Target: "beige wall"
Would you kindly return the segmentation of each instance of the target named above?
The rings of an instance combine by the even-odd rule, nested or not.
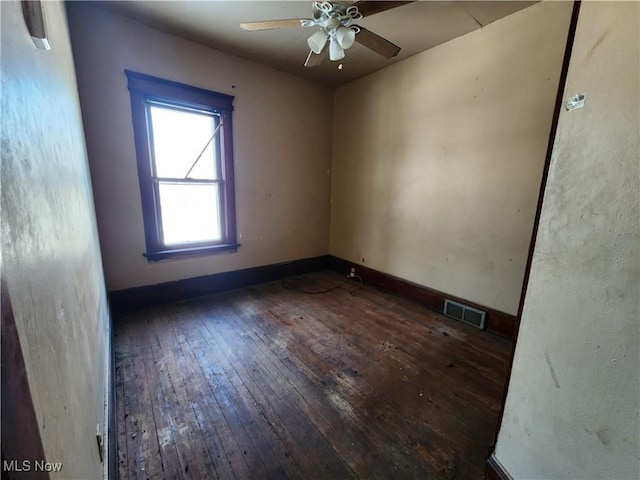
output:
[[[263,66],[243,60],[150,28],[121,16],[88,5],[71,3],[68,8],[91,170],[107,286],[108,291],[328,254],[332,92],[308,82]],[[236,253],[150,263],[142,256],[145,246],[129,96],[124,68],[236,96],[233,120],[238,234],[241,247]]]
[[[330,254],[514,315],[517,310],[531,234],[569,20],[570,2],[539,4],[338,89],[334,105],[334,138]]]
[[[639,356],[640,214],[639,204],[640,100],[639,27],[640,5],[636,2],[582,2],[564,99],[581,92],[587,95],[584,109],[561,112],[526,297],[504,417],[498,440],[496,457],[516,479],[640,479],[640,360]]]
[[[43,2],[51,51],[36,50],[23,21],[20,2],[1,2],[2,109],[2,274],[10,297],[46,458],[50,462],[63,462],[62,471],[51,478],[102,478],[103,470],[96,445],[96,425],[104,423],[106,374],[108,366],[108,315],[73,62],[63,4],[56,2]]]

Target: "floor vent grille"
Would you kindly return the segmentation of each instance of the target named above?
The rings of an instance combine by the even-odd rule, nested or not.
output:
[[[464,322],[483,330],[485,326],[485,322],[486,312],[482,311],[454,301],[445,299],[444,314],[448,316]]]

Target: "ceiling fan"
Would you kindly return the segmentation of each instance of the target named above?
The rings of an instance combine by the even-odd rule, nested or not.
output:
[[[361,0],[354,3],[341,1],[334,1],[312,2],[312,18],[275,20],[241,23],[240,27],[247,31],[255,31],[293,27],[321,27],[307,39],[310,51],[304,65],[310,67],[319,65],[324,57],[328,54],[331,61],[342,60],[345,56],[344,51],[352,46],[356,41],[386,58],[391,58],[399,53],[401,48],[361,26],[355,25],[354,22],[368,16],[413,2],[409,1],[373,1]]]

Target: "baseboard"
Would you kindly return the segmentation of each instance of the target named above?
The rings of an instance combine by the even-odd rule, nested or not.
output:
[[[484,480],[513,480],[513,478],[496,458],[494,454],[492,454],[487,461],[485,470]]]
[[[356,272],[363,280],[365,284],[369,284],[411,299],[423,304],[440,313],[444,310],[445,299],[450,299],[470,306],[486,312],[485,328],[491,332],[513,340],[516,322],[516,317],[449,294],[410,282],[406,280],[330,255],[329,266],[340,273],[347,274],[352,267],[356,268]]]
[[[327,255],[282,263],[191,278],[147,286],[138,287],[110,292],[109,296],[111,310],[114,315],[130,310],[183,300],[200,296],[285,278],[321,270],[328,268],[344,274],[348,273],[351,267],[356,268],[358,274],[366,283],[417,301],[438,312],[443,312],[445,299],[450,299],[470,306],[486,312],[486,329],[491,332],[512,339],[514,334],[516,317],[440,291],[416,284],[400,278],[332,256]]]
[[[111,310],[114,314],[155,305],[168,303],[257,284],[326,269],[329,264],[330,257],[328,255],[263,266],[209,275],[164,283],[109,292]]]

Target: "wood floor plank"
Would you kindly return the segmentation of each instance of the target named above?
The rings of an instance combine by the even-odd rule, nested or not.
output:
[[[367,449],[362,432],[358,429],[344,429],[340,423],[335,421],[339,418],[335,409],[320,387],[312,382],[305,374],[295,367],[288,357],[282,350],[278,341],[274,342],[263,331],[257,330],[253,332],[257,340],[254,347],[268,353],[267,356],[276,357],[278,363],[273,363],[270,367],[280,372],[282,380],[278,378],[279,385],[282,389],[290,394],[293,402],[307,417],[324,439],[331,439],[330,444],[338,459],[342,456],[352,472],[362,478],[373,478],[369,469],[372,459],[371,452]],[[318,471],[317,478],[328,478],[321,475],[324,470],[337,467],[317,462],[316,467]],[[353,475],[347,469],[344,474],[337,478],[349,478]],[[332,463],[339,462],[339,460],[331,460]],[[306,441],[306,437],[301,437],[302,441]]]
[[[353,351],[347,356],[343,350],[338,358],[331,353],[331,348],[325,348],[324,343],[329,342],[331,332],[322,331],[323,325],[321,321],[312,323],[317,331],[316,337],[324,339],[316,342],[311,349],[302,350],[310,350],[315,359],[311,363],[328,359],[329,361],[327,365],[331,370],[330,376],[335,384],[333,394],[343,399],[346,404],[353,406],[353,410],[371,414],[362,420],[366,422],[370,421],[378,423],[380,418],[377,414],[377,410],[383,409],[388,420],[403,424],[411,423],[416,413],[426,401],[428,397],[422,398],[420,391],[425,389],[417,386],[412,390],[403,390],[400,404],[389,404],[379,397],[381,395],[371,396],[371,387],[365,393],[365,379],[361,373],[367,371],[368,358],[354,358],[359,353]],[[286,315],[294,316],[295,305],[280,305],[286,311]],[[451,463],[463,462],[454,458],[450,448],[449,452],[441,451],[441,457],[447,455],[452,458]],[[404,439],[419,450],[419,446],[410,438]],[[444,447],[446,443],[441,439],[434,444]],[[407,395],[415,397],[415,401],[407,401]],[[437,432],[431,430],[428,436],[433,437]],[[366,402],[367,408],[363,409],[357,408]],[[402,409],[403,404],[410,405],[410,409]],[[319,319],[322,314],[316,314],[313,319]],[[352,366],[360,364],[359,371]],[[438,419],[443,418],[440,410]],[[392,443],[399,443],[397,437]],[[396,385],[391,391],[398,390]],[[354,381],[358,383],[357,387],[353,385]],[[364,335],[361,331],[358,336]],[[300,315],[302,311],[295,314]],[[245,309],[250,308],[245,305]]]
[[[181,444],[185,439],[179,427],[183,412],[178,411],[178,402],[175,395],[173,381],[167,369],[165,358],[157,333],[155,321],[148,328],[149,337],[148,343],[155,369],[156,381],[161,391],[162,403],[162,410],[161,414],[165,419],[158,422],[167,426],[158,432],[161,446],[172,442],[175,449],[176,457],[166,462],[166,478],[185,478],[185,472],[187,471],[188,459],[185,459]],[[171,451],[170,445],[166,445],[164,449]],[[154,316],[153,311],[149,311],[148,316]]]
[[[154,419],[146,407],[151,402],[147,385],[146,373],[142,362],[139,341],[139,325],[135,322],[130,322],[127,326],[129,340],[128,345],[129,361],[125,363],[127,370],[124,387],[126,392],[135,392],[135,395],[128,395],[129,401],[125,406],[126,427],[127,435],[128,468],[129,478],[147,478],[156,474],[162,470],[161,461],[158,454],[158,447],[156,439],[156,432]]]
[[[348,376],[343,373],[346,364],[339,359],[337,361],[329,355],[325,357],[317,353],[322,342],[322,333],[314,333],[321,322],[312,322],[307,324],[309,333],[301,342],[281,325],[278,331],[288,339],[287,349],[293,353],[288,359],[315,384],[322,385],[324,395],[330,400],[337,416],[341,421],[343,429],[352,429],[359,428],[369,444],[373,446],[372,452],[377,454],[377,459],[368,460],[375,465],[379,458],[384,458],[384,463],[387,469],[392,468],[393,474],[399,474],[408,468],[416,476],[427,477],[434,472],[423,471],[424,465],[417,464],[414,455],[410,455],[408,446],[403,443],[396,432],[385,428],[365,409],[359,408],[369,397],[360,394],[359,389],[349,384]],[[287,314],[291,315],[293,309],[292,305],[286,305]],[[380,469],[375,467],[369,475],[375,476]],[[277,324],[277,315],[271,320]],[[298,320],[303,321],[305,316],[299,316]],[[244,305],[242,310],[247,310],[248,306]],[[261,303],[266,302],[263,296]]]
[[[215,378],[213,389],[216,395],[224,399],[225,408],[223,414],[232,423],[236,430],[236,438],[240,438],[242,451],[247,463],[250,467],[251,475],[256,477],[267,478],[278,472],[277,477],[284,477],[284,473],[281,469],[277,459],[265,442],[261,431],[255,427],[255,423],[249,411],[251,400],[244,391],[238,394],[238,380],[226,363],[226,359],[218,346],[210,343],[205,350],[200,350],[200,359],[205,358],[205,362],[200,364],[201,369],[208,371],[209,365],[214,364],[221,372],[214,376],[209,376],[209,380]],[[186,310],[182,310],[181,314],[190,319],[188,330],[193,330],[191,338],[192,342],[200,337],[199,325]],[[195,356],[192,356],[194,362],[198,362]],[[190,341],[185,338],[187,345]]]
[[[153,394],[150,387],[156,380],[153,369],[148,372],[145,364],[152,360],[146,339],[147,331],[147,322],[131,322],[129,326],[130,348],[135,378],[136,398],[138,406],[138,415],[133,420],[137,428],[130,437],[129,441],[140,449],[140,464],[139,471],[143,478],[151,478],[164,472],[161,454],[161,449],[158,439],[158,426],[156,421],[158,417],[154,408]]]
[[[481,445],[491,441],[490,424],[482,423],[486,417],[476,410],[477,402],[469,402],[475,391],[486,389],[487,383],[483,381],[474,388],[469,388],[473,383],[466,377],[467,381],[462,382],[453,378],[459,373],[466,373],[464,369],[452,363],[445,364],[446,356],[436,356],[420,342],[415,341],[415,334],[408,338],[404,336],[398,337],[397,330],[391,325],[387,325],[379,333],[372,329],[368,320],[354,340],[357,344],[367,339],[375,341],[383,333],[386,337],[385,344],[392,360],[385,358],[385,364],[392,364],[396,359],[403,370],[403,379],[408,370],[412,371],[407,381],[419,380],[409,398],[415,398],[414,407],[418,407],[426,399],[439,408],[440,415],[434,418],[441,420],[448,420],[444,430],[440,429],[440,433],[444,434],[451,429],[456,429],[461,432],[456,439],[457,443],[466,440],[466,445],[477,449],[477,443],[473,443],[479,432],[485,431],[490,435],[480,442]],[[425,422],[434,419],[433,411],[423,408],[416,408],[415,411]],[[379,313],[370,312],[370,316],[382,322],[393,312],[385,311],[386,304]],[[412,402],[405,402],[403,396],[397,396],[394,409],[411,406]],[[338,305],[339,311],[344,313],[354,301],[342,292],[343,297],[347,299],[343,305]],[[382,392],[401,393],[403,388],[382,388]],[[405,411],[398,421],[410,417],[412,412]],[[349,317],[359,323],[359,318],[355,313]],[[460,348],[458,344],[454,350],[460,354]],[[424,369],[421,365],[428,365],[429,369]],[[429,390],[430,384],[437,387]],[[414,394],[420,391],[420,398]],[[501,393],[496,392],[496,399]],[[369,331],[363,328],[369,326]],[[447,410],[449,415],[445,417]]]
[[[194,311],[194,315],[200,316],[202,321],[199,332],[223,357],[220,361],[235,393],[236,399],[240,397],[244,399],[242,408],[244,421],[249,435],[253,437],[258,451],[266,451],[267,455],[263,457],[263,463],[272,476],[298,478],[302,476],[298,463],[288,453],[288,449],[276,427],[278,420],[273,413],[275,398],[267,399],[263,391],[256,384],[246,368],[253,363],[246,355],[253,357],[254,353],[247,350],[246,342],[237,340],[231,336],[227,337],[220,335],[220,325],[210,325],[206,316],[201,318],[199,313]],[[236,400],[235,404],[241,403]]]
[[[191,411],[196,416],[211,457],[216,463],[216,470],[220,478],[248,478],[250,473],[245,460],[240,452],[241,448],[237,444],[224,417],[223,409],[215,393],[210,387],[210,383],[206,372],[201,369],[197,362],[186,364],[185,370],[181,371],[182,375],[190,377],[195,376],[200,378],[201,386],[190,400],[195,408]],[[165,329],[157,333],[159,336],[163,333],[171,338],[175,338],[173,328]]]
[[[431,312],[416,303],[367,286],[360,287],[332,272],[320,272],[289,280],[286,290],[278,281],[127,314],[117,321],[115,343],[119,465],[120,478],[293,478],[316,479],[341,478],[480,479],[498,415],[510,344],[503,339]],[[315,295],[295,290],[330,291]]]
[[[257,339],[245,328],[235,329],[227,322],[219,322],[213,327],[209,324],[205,324],[209,334],[231,347],[235,336],[246,348],[250,346],[250,355],[255,358],[253,362],[246,362],[239,353],[238,349],[231,348],[227,350],[235,366],[245,372],[247,378],[252,382],[253,390],[258,398],[262,414],[266,423],[274,432],[286,448],[285,458],[291,456],[298,467],[293,476],[299,478],[307,478],[311,475],[321,474],[326,478],[348,478],[350,474],[343,464],[330,458],[333,454],[330,446],[302,413],[292,399],[283,393],[293,389],[293,385],[282,381],[284,377],[276,378],[274,369],[266,368],[266,364],[278,362],[273,352],[267,353],[256,344]],[[241,320],[226,310],[216,310],[215,316],[219,318]],[[269,385],[269,380],[273,385],[282,386],[278,393]],[[299,471],[300,465],[305,469],[305,474]],[[299,442],[299,438],[305,438],[304,444]],[[247,363],[251,368],[243,367]],[[239,322],[233,322],[236,326]]]
[[[352,391],[344,391],[339,385],[343,376],[341,372],[335,370],[330,364],[326,364],[323,359],[315,354],[314,349],[319,343],[319,339],[305,340],[302,344],[296,345],[296,338],[290,337],[287,350],[293,353],[289,359],[296,362],[296,367],[307,375],[314,383],[323,385],[324,395],[328,397],[331,402],[337,417],[341,418],[344,428],[353,429],[356,425],[365,431],[365,435],[371,440],[378,438],[378,445],[385,445],[384,457],[386,465],[393,465],[395,469],[409,468],[413,461],[413,457],[406,454],[407,452],[395,447],[399,445],[398,439],[392,432],[377,428],[377,422],[371,422],[371,418],[364,419],[360,417],[361,412],[351,398]],[[420,472],[419,467],[414,465],[414,473]],[[288,335],[285,328],[281,328],[282,335]],[[265,303],[266,299],[263,297],[260,304]],[[244,305],[242,310],[248,310],[248,306]],[[299,320],[304,320],[304,317],[299,317]],[[291,307],[287,306],[288,313]],[[375,469],[373,475],[379,470]]]
[[[116,402],[117,445],[118,459],[118,478],[128,478],[128,458],[126,446],[126,441],[127,437],[125,415],[125,395],[124,386],[125,368],[124,364],[129,354],[123,350],[128,343],[125,337],[122,333],[122,328],[114,334],[115,378]],[[124,319],[120,321],[124,324]]]
[[[180,342],[171,335],[165,335],[172,330],[168,326],[170,319],[165,315],[160,315],[154,325],[159,347],[156,353],[160,355],[159,363],[162,367],[160,371],[163,378],[164,390],[171,413],[173,433],[184,478],[204,479],[217,478],[215,466],[206,446],[205,438],[198,422],[198,417],[194,410],[194,405],[191,399],[197,394],[197,386],[190,375],[184,375],[184,361]]]
[[[145,371],[150,397],[149,411],[153,416],[155,424],[155,432],[162,469],[154,475],[163,478],[173,478],[178,479],[183,477],[176,443],[175,432],[171,420],[171,411],[168,407],[163,384],[157,370],[160,363],[156,359],[154,355],[153,346],[157,346],[157,339],[155,335],[149,335],[149,332],[153,333],[153,329],[148,327],[148,320],[144,322],[139,322],[142,327],[138,339]]]
[[[387,317],[386,313],[368,316],[366,324],[361,323],[355,311],[350,317],[350,324],[359,323],[364,328],[355,338],[356,343],[366,340],[377,339],[381,334],[387,338],[381,346],[383,350],[388,350],[387,354],[415,372],[419,371],[417,365],[428,363],[431,371],[435,367],[444,371],[445,375],[441,372],[437,373],[439,381],[450,381],[450,385],[444,384],[443,387],[450,389],[460,384],[457,380],[464,379],[466,386],[476,384],[476,388],[468,389],[470,394],[483,393],[493,385],[475,371],[475,364],[471,365],[465,358],[469,350],[460,351],[464,346],[456,345],[454,351],[448,354],[450,360],[443,361],[442,355],[438,352],[432,352],[430,348],[425,348],[421,338],[416,338],[415,332],[409,339],[398,335],[392,324],[383,325],[383,329],[376,331],[371,325],[371,319],[384,321]],[[333,318],[339,322],[342,316],[334,314],[347,312],[353,302],[350,298],[337,306],[329,305],[327,310],[334,313]],[[475,399],[479,401],[484,401],[486,394]],[[500,394],[501,390],[494,390],[493,397]],[[487,406],[491,407],[497,402],[493,401]],[[443,370],[457,366],[463,367],[447,370]],[[332,320],[332,326],[337,323]],[[457,354],[459,361],[455,360]],[[342,297],[348,297],[343,293]]]

